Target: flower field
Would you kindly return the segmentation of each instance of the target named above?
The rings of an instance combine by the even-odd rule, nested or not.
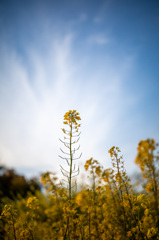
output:
[[[135,191],[127,174],[119,148],[113,146],[109,151],[112,163],[112,168],[104,169],[100,164],[100,162],[91,158],[84,163],[85,171],[91,180],[91,184],[78,191],[71,191],[72,171],[72,165],[69,170],[68,181],[68,189],[63,186],[55,174],[48,172],[42,175],[41,180],[46,191],[46,194],[37,189],[34,193],[28,191],[25,197],[19,194],[16,198],[2,197],[0,204],[1,209],[0,230],[0,239],[9,240],[49,240],[53,239],[62,240],[66,239],[93,240],[100,239],[111,240],[142,239],[140,240],[153,239],[159,239],[159,164],[158,145],[153,139],[141,140],[138,146],[138,151],[135,162],[140,168],[144,184],[141,191]],[[65,115],[65,123],[72,127],[75,122],[75,131],[79,126],[76,121],[81,119],[74,111],[70,114]],[[68,145],[70,152],[70,162],[73,161],[73,154],[71,146],[71,140]],[[73,132],[67,134],[69,138],[72,138]],[[64,134],[67,131],[63,129]]]

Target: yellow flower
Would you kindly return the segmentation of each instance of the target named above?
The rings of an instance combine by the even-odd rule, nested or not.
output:
[[[157,231],[157,228],[156,230],[153,226],[152,228],[148,230],[147,235],[148,239],[149,239],[156,235]]]
[[[62,123],[66,124],[70,124],[75,123],[73,124],[77,125],[77,121],[81,120],[81,119],[78,112],[75,110],[69,110],[69,111],[65,113],[64,118],[64,122]],[[78,126],[79,128],[79,125]]]

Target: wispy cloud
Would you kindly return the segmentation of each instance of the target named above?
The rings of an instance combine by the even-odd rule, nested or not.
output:
[[[103,45],[108,44],[110,41],[107,37],[102,34],[96,34],[94,35],[93,35],[89,37],[88,36],[87,42],[88,40],[88,43],[92,44]]]
[[[136,153],[136,146],[139,140],[149,137],[158,137],[157,125],[158,114],[156,110],[158,98],[157,91],[157,57],[156,53],[158,34],[157,36],[156,11],[147,11],[151,4],[146,3],[144,7],[139,5],[139,9],[127,4],[123,7],[113,1],[103,1],[98,4],[96,2],[88,3],[72,1],[68,3],[59,4],[54,1],[44,3],[27,4],[27,8],[22,5],[11,4],[11,9],[2,4],[2,20],[0,26],[1,35],[0,48],[1,55],[0,60],[0,158],[2,163],[21,169],[31,169],[35,172],[42,170],[48,170],[59,171],[59,162],[62,161],[58,158],[60,145],[58,138],[62,136],[61,128],[64,113],[70,109],[76,109],[80,112],[82,120],[81,150],[83,154],[80,162],[84,163],[86,159],[93,157],[97,159],[106,167],[108,164],[106,151],[113,145],[119,146],[126,159],[126,166],[130,172],[134,167],[133,160]],[[151,22],[147,29],[147,18]],[[141,39],[141,33],[145,40]],[[12,14],[9,13],[12,8]]]
[[[36,169],[46,170],[50,168],[58,172],[60,159],[58,157],[60,145],[58,138],[63,136],[60,130],[62,126],[62,121],[64,113],[70,109],[76,109],[80,112],[82,119],[82,126],[81,149],[83,153],[82,162],[92,156],[104,162],[106,151],[106,147],[104,147],[104,142],[106,138],[111,139],[111,133],[122,112],[115,107],[117,101],[118,103],[118,108],[122,107],[122,94],[121,87],[124,76],[128,71],[126,67],[127,61],[118,67],[115,73],[108,67],[101,67],[96,73],[82,70],[82,66],[78,66],[78,59],[74,62],[75,57],[72,48],[74,39],[72,34],[68,34],[63,38],[58,38],[51,41],[46,52],[41,54],[30,49],[29,54],[30,63],[32,66],[32,71],[29,75],[27,65],[22,62],[20,56],[15,52],[3,52],[1,60],[3,63],[1,66],[0,87],[1,91],[0,98],[0,105],[1,113],[0,124],[0,156],[2,161],[8,165],[20,168],[26,167],[27,168],[31,167]],[[88,62],[88,69],[91,62]]]

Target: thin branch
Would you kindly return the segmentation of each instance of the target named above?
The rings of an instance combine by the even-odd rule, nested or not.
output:
[[[59,138],[60,141],[64,144],[68,144],[69,146],[69,143],[63,141]]]
[[[74,136],[73,135],[73,134],[72,132],[72,137],[78,137],[80,136],[81,132],[80,133]],[[75,131],[74,133],[76,133]]]
[[[71,160],[76,160],[80,158],[81,158],[82,154],[82,152],[79,157],[73,159]]]
[[[71,143],[74,144],[78,142],[80,138],[80,137],[75,141]]]
[[[70,167],[70,164],[67,158],[61,157],[63,156],[57,155],[64,160],[66,160],[67,163]]]
[[[66,187],[62,185],[64,184],[61,184],[62,187],[68,190],[68,186]],[[64,179],[63,178],[63,180],[64,180]]]
[[[60,164],[61,169],[66,172],[69,173],[69,171],[65,170]]]
[[[70,158],[63,157],[59,155],[58,154],[59,157],[65,160],[70,160]]]
[[[79,175],[79,171],[76,175],[72,176],[72,178],[78,176]]]
[[[60,148],[61,151],[65,154],[70,155],[70,154],[65,152]]]
[[[68,178],[68,177],[62,170],[61,168],[61,170],[62,174],[66,177]]]
[[[76,151],[80,149],[80,145],[79,144],[78,148],[75,149],[75,147],[73,151],[75,152]]]
[[[79,167],[77,170],[72,172],[72,174],[77,173],[75,172],[79,172]]]
[[[61,179],[67,183],[70,183],[64,179]]]
[[[65,129],[65,128],[64,131],[63,131],[63,129],[61,128],[62,131],[66,134],[70,134],[70,131]],[[77,133],[76,131],[72,132],[72,134]],[[74,127],[72,127],[72,130]],[[81,134],[81,131],[80,134]],[[65,132],[64,132],[65,131]],[[66,133],[67,132],[67,133]]]

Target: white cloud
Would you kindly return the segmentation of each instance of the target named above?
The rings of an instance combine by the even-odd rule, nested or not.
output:
[[[30,76],[28,73],[28,66],[24,65],[17,53],[4,52],[2,58],[0,82],[0,107],[1,111],[0,124],[0,156],[3,162],[10,166],[21,168],[31,168],[45,170],[59,171],[59,164],[61,160],[57,157],[60,153],[59,149],[61,145],[58,138],[62,136],[61,130],[64,113],[70,109],[76,109],[81,113],[82,121],[81,150],[83,153],[81,160],[83,163],[89,158],[93,156],[104,164],[107,150],[106,141],[114,142],[111,138],[111,134],[120,116],[124,110],[121,91],[122,81],[133,63],[129,62],[129,67],[126,67],[128,63],[126,60],[116,68],[116,72],[105,63],[105,66],[91,72],[83,70],[81,65],[79,65],[82,59],[78,59],[74,62],[75,57],[72,50],[73,35],[69,34],[62,38],[54,39],[48,47],[48,51],[44,53],[40,53],[30,49],[29,54],[29,65],[32,65],[32,70]],[[87,65],[92,64],[88,60]],[[115,106],[118,102],[118,108]]]

